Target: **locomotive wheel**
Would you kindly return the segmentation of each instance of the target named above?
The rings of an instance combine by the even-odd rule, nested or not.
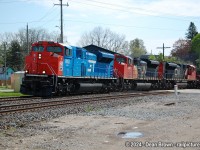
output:
[[[66,95],[66,91],[62,84],[60,83],[58,83],[57,91],[57,95],[61,96],[62,94],[62,96],[65,95]]]

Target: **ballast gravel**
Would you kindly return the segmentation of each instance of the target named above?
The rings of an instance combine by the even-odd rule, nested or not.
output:
[[[165,142],[179,142],[188,140],[191,142],[200,142],[200,124],[199,120],[200,112],[200,94],[196,93],[189,94],[181,93],[177,96],[173,93],[164,95],[154,96],[136,97],[125,99],[100,102],[91,104],[75,105],[47,110],[40,110],[37,112],[30,112],[23,114],[15,114],[7,116],[2,116],[0,119],[0,150],[6,149],[11,150],[15,149],[52,150],[84,149],[88,150],[99,149],[130,149],[132,148],[124,146],[126,141],[136,141],[145,142],[149,141],[158,142],[159,140]],[[128,132],[131,131],[138,131],[143,133],[144,137],[137,139],[124,139],[117,136],[118,132]],[[153,149],[156,147],[135,147],[135,149]],[[163,149],[163,147],[157,147],[157,149]],[[168,149],[176,149],[172,147]],[[179,147],[177,148],[181,149],[184,147]]]

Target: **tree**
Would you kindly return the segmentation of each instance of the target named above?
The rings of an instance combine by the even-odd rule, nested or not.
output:
[[[157,57],[156,58],[157,61],[161,62],[165,61],[163,59],[163,53],[159,53]]]
[[[7,63],[8,65],[12,65],[7,67],[14,67],[15,70],[20,70],[22,69],[24,57],[26,56],[28,52],[27,47],[27,32],[25,28],[21,28],[17,33],[4,33],[0,35],[0,63],[3,64],[4,62],[4,50],[3,43],[6,42],[7,44],[7,49],[6,47],[8,56]],[[29,42],[28,44],[30,49],[32,43],[36,42],[37,41],[47,40],[48,41],[58,41],[58,39],[60,36],[60,34],[54,31],[52,32],[48,32],[46,29],[42,28],[33,28],[29,29]],[[16,65],[15,63],[15,56],[17,60],[16,62],[17,63]],[[17,65],[18,64],[19,63],[19,65]]]
[[[198,34],[193,38],[192,43],[192,51],[199,55],[200,57],[200,34]]]
[[[120,35],[111,31],[110,29],[104,29],[101,27],[95,27],[92,31],[88,32],[86,32],[82,35],[80,41],[79,39],[78,45],[82,46],[82,47],[93,44],[94,45],[107,49],[112,51],[119,52],[128,47],[127,41],[125,41],[125,37],[124,35]]]
[[[21,54],[22,50],[18,41],[14,40],[15,41],[12,41],[10,46],[7,52],[7,66],[12,68],[14,71],[18,71],[23,69],[23,57],[21,57]]]
[[[142,55],[146,54],[147,52],[145,47],[144,44],[143,40],[137,38],[135,39],[131,41],[130,40],[129,47],[129,48],[131,52],[131,56],[134,57],[140,57]]]
[[[43,28],[31,28],[31,30],[30,28],[28,32],[29,34],[29,40],[28,38],[29,44],[28,42],[29,46],[30,49],[31,45],[31,44],[37,41],[47,40],[48,41],[57,41],[59,36],[61,36],[56,32],[54,31],[50,33],[45,29]],[[23,55],[26,55],[28,53],[27,46],[27,30],[24,28],[23,28],[18,31],[15,36],[16,36],[15,41],[16,39],[19,43],[23,51]]]
[[[191,40],[198,34],[197,29],[193,22],[190,22],[189,29],[188,27],[188,32],[186,34],[186,38],[189,40]]]
[[[15,35],[16,34],[12,33],[5,32],[4,34],[0,34],[0,64],[3,66],[5,62],[5,53],[4,44],[6,41],[6,52],[8,52],[8,48],[10,45],[10,40],[11,42],[14,38],[15,40]]]
[[[171,55],[174,57],[176,57],[185,61],[192,61],[191,46],[191,41],[189,40],[180,39],[178,40],[173,44],[173,48],[171,52]]]
[[[198,34],[193,38],[192,43],[192,52],[196,53],[197,57],[196,62],[199,66],[200,68],[200,60],[199,62],[200,58],[200,34]]]
[[[3,64],[4,62],[4,50],[3,45],[4,44],[0,45],[0,65]],[[1,67],[2,66],[0,66],[0,67]]]
[[[149,59],[152,60],[156,60],[156,56],[152,54],[150,56],[149,54]]]

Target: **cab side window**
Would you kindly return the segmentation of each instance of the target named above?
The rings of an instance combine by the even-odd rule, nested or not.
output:
[[[67,48],[65,48],[65,55],[68,56],[72,56],[72,50]]]
[[[76,53],[76,57],[79,58],[83,59],[82,58],[82,50],[81,49],[77,49]]]
[[[132,61],[129,57],[128,60],[128,65],[132,65]]]
[[[188,70],[188,75],[191,75],[192,74],[192,70],[191,66]]]

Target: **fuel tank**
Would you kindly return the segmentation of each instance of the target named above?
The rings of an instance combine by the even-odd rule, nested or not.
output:
[[[101,90],[103,86],[103,84],[101,83],[80,83],[76,85],[76,91],[81,93],[82,92],[97,92]]]
[[[181,83],[176,83],[176,85],[177,85],[179,89],[183,89],[187,88],[187,83],[185,82]]]
[[[135,89],[135,90],[142,91],[149,91],[151,87],[152,84],[150,83],[137,83],[137,85]]]

